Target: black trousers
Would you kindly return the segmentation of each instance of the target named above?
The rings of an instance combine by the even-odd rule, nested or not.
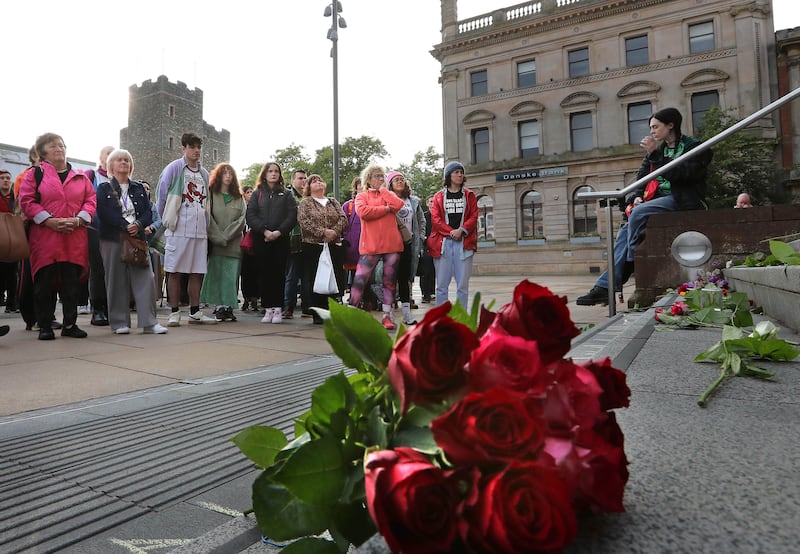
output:
[[[12,310],[17,307],[17,275],[19,262],[0,262],[0,297],[3,297],[7,307]]]
[[[102,258],[100,253],[99,240],[99,232],[90,226],[87,230],[89,263],[89,271],[88,292],[91,302],[93,310],[107,312],[107,295],[105,283],[105,272]],[[87,302],[80,302],[84,306]]]
[[[81,266],[68,262],[57,262],[39,269],[34,278],[33,296],[34,309],[38,323],[41,329],[51,329],[51,323],[55,318],[55,311],[56,305],[54,292],[58,289],[61,299],[64,318],[63,323],[64,327],[69,327],[75,324],[77,317],[77,304],[80,293],[80,278],[82,270]]]
[[[283,308],[286,268],[289,250],[289,243],[288,239],[281,237],[274,241],[264,242],[263,237],[256,235],[254,242],[254,250],[258,265],[259,277],[259,294],[264,308]]]

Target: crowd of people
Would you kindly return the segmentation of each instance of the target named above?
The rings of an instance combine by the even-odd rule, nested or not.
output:
[[[67,160],[65,141],[54,132],[41,135],[30,152],[31,166],[17,178],[16,189],[12,191],[10,173],[0,171],[0,204],[24,217],[31,256],[21,262],[0,264],[8,312],[20,312],[28,330],[38,330],[40,340],[53,340],[57,329],[63,337],[82,338],[88,334],[77,325],[78,315],[91,313],[90,323],[120,335],[131,333],[133,311],[142,334],[164,334],[183,323],[208,324],[237,320],[234,311],[261,311],[261,322],[276,324],[294,317],[297,307],[316,324],[324,322],[317,309],[327,309],[330,299],[358,308],[381,310],[383,327],[396,330],[395,309],[399,306],[404,325],[415,325],[412,283],[419,276],[423,303],[446,303],[450,281],[455,279],[458,299],[466,308],[472,259],[477,243],[477,204],[475,194],[466,188],[464,166],[457,161],[445,165],[442,189],[423,202],[401,173],[370,164],[354,182],[350,199],[342,205],[330,195],[323,177],[295,168],[287,185],[280,164],[271,161],[263,165],[254,187],[241,187],[233,166],[221,162],[210,173],[202,164],[202,138],[190,131],[181,136],[182,156],[165,167],[153,192],[148,183],[134,179],[134,159],[127,150],[104,146],[96,170],[76,171]],[[164,326],[157,319],[157,303],[165,282],[170,313]],[[62,322],[55,315],[58,301],[62,307]]]

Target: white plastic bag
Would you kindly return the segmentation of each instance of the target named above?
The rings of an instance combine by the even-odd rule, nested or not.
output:
[[[313,286],[313,292],[318,294],[327,295],[334,295],[339,293],[332,261],[329,248],[328,243],[324,243],[322,252],[321,252]]]

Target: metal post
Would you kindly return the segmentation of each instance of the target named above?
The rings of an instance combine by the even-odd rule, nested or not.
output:
[[[607,244],[607,250],[608,266],[607,270],[608,284],[608,301],[609,317],[613,317],[616,313],[615,284],[614,244],[613,223],[612,198],[606,199],[606,222]]]
[[[339,157],[340,159],[338,132],[338,22],[339,18],[338,11],[338,1],[334,0],[333,5],[331,39],[333,43],[332,49],[333,67],[333,189],[334,197],[338,202],[339,198]]]

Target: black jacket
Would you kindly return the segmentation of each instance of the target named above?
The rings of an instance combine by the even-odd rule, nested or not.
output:
[[[297,222],[297,205],[292,193],[285,189],[275,190],[259,186],[252,194],[246,210],[246,222],[256,235],[263,235],[265,230],[280,230],[282,239],[288,239],[290,232]]]
[[[661,176],[671,184],[671,193],[674,197],[680,210],[705,209],[706,180],[708,167],[713,157],[713,152],[709,149],[678,165]],[[637,174],[637,180],[647,175],[652,171],[671,162],[674,158],[665,156],[664,151],[667,145],[663,142],[657,149],[645,157]],[[700,141],[692,137],[682,135],[680,141],[684,146],[683,150],[684,154],[700,145]],[[631,203],[634,198],[643,196],[645,186],[641,186],[626,198],[626,204]]]

